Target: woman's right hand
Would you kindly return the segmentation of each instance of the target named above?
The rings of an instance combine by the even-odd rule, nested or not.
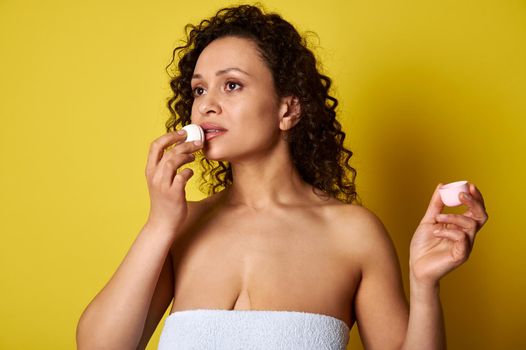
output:
[[[202,148],[202,145],[195,145],[194,142],[183,142],[186,138],[186,132],[181,135],[176,132],[170,132],[160,137],[152,142],[150,148],[145,172],[147,181],[150,198],[150,210],[147,225],[158,227],[169,230],[173,235],[181,227],[186,219],[188,210],[185,193],[185,186],[187,182],[193,174],[192,170],[188,168],[184,169],[178,173],[178,169],[184,164],[193,161],[196,157],[192,154]],[[175,144],[171,149],[165,151],[165,149]]]

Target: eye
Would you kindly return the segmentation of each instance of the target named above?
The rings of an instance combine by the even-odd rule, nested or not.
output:
[[[230,81],[226,83],[226,90],[229,91],[233,91],[238,89],[241,88],[241,84],[240,84],[236,82]]]
[[[199,96],[203,94],[204,93],[204,89],[201,87],[197,87],[193,89],[193,95],[195,96]]]

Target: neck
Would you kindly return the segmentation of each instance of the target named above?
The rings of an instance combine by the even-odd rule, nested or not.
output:
[[[312,200],[314,195],[311,185],[303,181],[299,173],[293,164],[286,142],[280,142],[277,147],[258,156],[238,161],[231,161],[233,184],[225,190],[225,202],[230,205],[239,206],[245,206],[249,208],[259,210],[290,205],[300,205]]]

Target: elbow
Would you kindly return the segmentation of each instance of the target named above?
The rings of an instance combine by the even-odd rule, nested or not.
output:
[[[122,337],[116,337],[116,334],[112,334],[111,330],[107,329],[106,330],[102,329],[95,324],[95,322],[90,322],[87,318],[81,317],[77,325],[76,332],[76,340],[77,350],[136,350],[137,348],[136,344],[130,344],[129,340],[125,339]]]
[[[110,349],[106,346],[102,343],[96,340],[98,339],[97,333],[86,319],[81,316],[76,329],[76,340],[77,350],[81,350]]]

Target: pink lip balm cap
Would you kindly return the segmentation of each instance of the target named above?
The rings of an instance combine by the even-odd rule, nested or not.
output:
[[[462,191],[469,194],[468,183],[467,181],[458,181],[450,183],[444,185],[439,188],[439,192],[442,202],[447,206],[454,207],[462,204],[459,198],[459,195]]]

